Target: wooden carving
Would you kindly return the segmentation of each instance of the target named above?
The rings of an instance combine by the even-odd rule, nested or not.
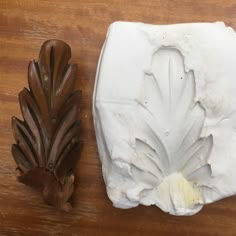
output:
[[[29,89],[24,88],[19,94],[19,101],[23,118],[23,122],[14,116],[12,119],[12,127],[16,143],[12,145],[12,154],[17,164],[18,176],[18,180],[25,184],[38,189],[42,191],[43,197],[46,203],[63,210],[68,211],[71,207],[69,200],[73,192],[74,186],[74,180],[73,169],[78,159],[82,143],[79,137],[80,122],[77,118],[79,100],[81,95],[80,91],[73,91],[74,86],[77,75],[77,65],[69,65],[68,62],[71,56],[71,49],[65,42],[57,40],[48,40],[42,45],[38,61],[30,61],[28,69],[28,77]]]

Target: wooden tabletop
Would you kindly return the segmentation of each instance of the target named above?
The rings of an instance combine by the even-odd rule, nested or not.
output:
[[[91,109],[92,105],[92,97],[97,63],[100,52],[109,24],[115,21],[136,21],[157,24],[167,24],[185,22],[208,22],[223,21],[228,25],[236,29],[236,0],[126,0],[99,1],[95,0],[42,0],[38,1],[26,0],[0,0],[0,235],[62,235],[95,236],[123,236],[127,235],[138,236],[160,235],[181,236],[222,236],[236,235],[236,197],[231,197],[209,205],[205,206],[201,212],[191,217],[175,217],[164,213],[156,207],[149,207],[141,206],[127,210],[123,210],[114,208],[106,195],[96,143]],[[82,137],[84,141],[84,146],[79,163],[76,168],[76,189],[73,196],[73,210],[69,213],[64,213],[44,204],[39,193],[17,182],[14,175],[15,165],[10,151],[13,140],[10,121],[13,115],[21,116],[17,98],[18,92],[27,85],[27,68],[29,60],[37,59],[41,44],[46,40],[53,38],[62,39],[72,47],[72,63],[77,63],[79,69],[77,87],[83,90],[83,101],[81,118],[83,122]]]

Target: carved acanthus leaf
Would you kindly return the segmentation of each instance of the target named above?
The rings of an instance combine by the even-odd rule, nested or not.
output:
[[[12,147],[12,153],[20,173],[17,180],[33,187],[39,188],[43,191],[44,200],[49,204],[54,205],[59,208],[66,210],[70,209],[70,204],[67,202],[73,191],[73,183],[74,179],[72,171],[78,159],[81,143],[79,136],[80,123],[77,118],[78,109],[78,105],[80,97],[80,91],[73,91],[77,74],[77,66],[68,64],[71,54],[71,48],[65,43],[58,40],[48,40],[42,46],[38,61],[30,61],[28,69],[28,77],[29,89],[24,88],[19,94],[19,99],[22,115],[24,120],[21,121],[15,117],[12,118],[12,126],[14,135],[16,142]]]

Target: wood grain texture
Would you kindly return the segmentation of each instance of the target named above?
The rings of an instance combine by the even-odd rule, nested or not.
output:
[[[42,235],[115,236],[124,235],[144,236],[149,235],[202,236],[236,236],[236,197],[231,197],[204,207],[200,213],[191,217],[178,217],[170,216],[162,212],[156,207],[150,207],[140,206],[134,209],[124,210],[113,208],[106,194],[96,144],[91,110],[92,106],[92,95],[98,58],[109,24],[116,20],[135,21],[157,24],[165,24],[185,22],[213,21],[223,21],[228,25],[236,29],[236,0],[230,0],[152,0],[148,1],[138,0],[113,0],[109,1],[83,0],[60,0],[56,1],[48,0],[35,1],[29,0],[0,0],[0,139],[0,235]],[[58,211],[44,204],[39,193],[17,182],[14,175],[15,164],[10,152],[13,141],[10,122],[12,114],[21,117],[16,94],[27,84],[27,71],[28,61],[37,57],[40,46],[46,39],[57,38],[66,41],[72,48],[72,63],[78,63],[78,78],[76,87],[82,89],[82,132],[81,136],[84,141],[84,146],[79,163],[76,168],[76,188],[73,199],[73,210],[69,213]]]

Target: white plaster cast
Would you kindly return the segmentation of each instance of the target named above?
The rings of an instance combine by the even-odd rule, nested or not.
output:
[[[233,30],[222,23],[199,23],[156,26],[139,23],[115,22],[110,27],[103,47],[98,65],[93,104],[93,111],[96,134],[100,158],[108,195],[115,207],[124,208],[134,207],[140,204],[147,205],[156,205],[164,211],[174,215],[192,215],[199,211],[203,205],[236,194],[236,188],[236,84],[236,38]]]

